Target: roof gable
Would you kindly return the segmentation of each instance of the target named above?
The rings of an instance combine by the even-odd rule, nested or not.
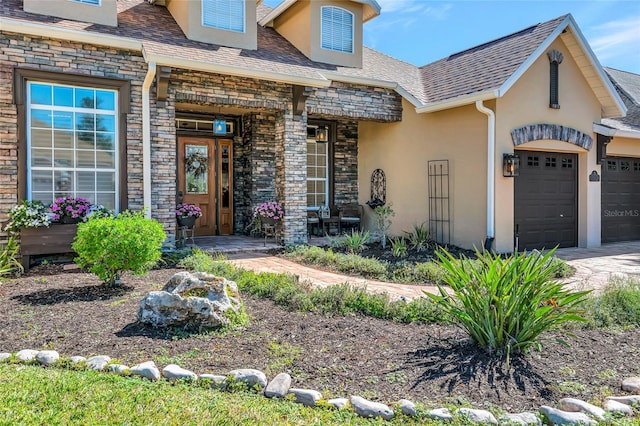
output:
[[[284,0],[284,1],[267,13],[258,19],[258,23],[263,26],[270,26],[276,18],[277,18],[294,5],[298,0]],[[378,4],[376,0],[349,0],[357,3],[361,3],[363,6],[363,23],[380,15],[381,9],[380,5]]]

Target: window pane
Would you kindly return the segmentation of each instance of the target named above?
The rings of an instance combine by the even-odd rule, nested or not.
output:
[[[96,151],[96,168],[115,168],[115,152],[105,151]]]
[[[95,145],[94,144],[95,134],[87,132],[77,132],[77,141],[76,148],[81,149],[94,149]]]
[[[35,149],[35,148],[31,150],[31,167],[51,167],[52,163],[52,153],[51,149]]]
[[[115,150],[115,134],[111,133],[96,133],[96,149],[101,150]]]
[[[73,129],[73,112],[65,112],[57,111],[53,113],[54,123],[54,128],[59,129]]]
[[[73,195],[74,185],[74,173],[70,171],[54,171],[55,195],[57,197],[69,195]]]
[[[328,6],[323,6],[321,13],[321,47],[325,49],[348,53],[353,53],[353,14],[346,10],[338,7]]]
[[[104,132],[115,132],[115,117],[112,115],[100,114],[96,114],[96,130]]]
[[[115,194],[113,193],[98,193],[96,196],[96,204],[102,205],[107,208],[110,209],[115,209],[116,204],[115,201]]]
[[[40,201],[46,206],[50,206],[53,202],[53,194],[51,191],[47,192],[39,192],[33,191],[31,197],[32,200],[36,201]]]
[[[54,90],[54,105],[57,106],[73,107],[73,90],[71,87],[67,87],[55,86],[53,90]]]
[[[94,114],[81,113],[76,115],[76,129],[82,131],[82,130],[91,131],[95,130],[95,126],[94,122],[95,116]]]
[[[115,191],[115,172],[96,172],[97,182],[97,191]]]
[[[94,108],[95,103],[94,96],[94,91],[91,89],[84,89],[76,88],[75,91],[76,92],[75,97],[75,106],[78,108]]]
[[[31,133],[31,147],[51,147],[52,145],[51,130],[42,130],[34,129]]]
[[[73,150],[63,149],[54,149],[54,166],[61,167],[73,167]]]
[[[95,167],[95,151],[81,150],[76,150],[76,167],[93,168]]]
[[[77,172],[77,191],[89,192],[93,193],[95,190],[95,172]]]
[[[47,128],[51,128],[53,120],[53,115],[51,111],[44,110],[40,110],[33,109],[31,112],[31,126],[34,127]]]
[[[31,172],[31,187],[32,191],[47,192],[52,193],[53,187],[53,175],[52,171],[47,171],[35,170]]]
[[[245,4],[244,0],[202,0],[202,25],[231,31],[244,32],[245,16]]]
[[[108,110],[113,111],[115,110],[115,92],[96,90],[96,109]]]
[[[64,148],[73,149],[73,132],[69,131],[60,131],[56,130],[54,133],[54,144],[56,148]]]
[[[31,104],[48,105],[52,105],[52,86],[45,84],[31,84],[30,86]]]

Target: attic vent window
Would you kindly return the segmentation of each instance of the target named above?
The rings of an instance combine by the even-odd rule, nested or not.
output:
[[[211,27],[230,31],[241,32],[245,31],[245,0],[202,0],[202,26]]]
[[[70,0],[74,2],[87,4],[91,5],[100,6],[101,0]]]
[[[323,6],[321,9],[321,48],[344,53],[353,53],[354,27],[354,15],[350,12],[342,8],[331,6]]]
[[[548,52],[548,56],[550,61],[550,101],[549,108],[560,109],[559,100],[559,64],[563,62],[563,57],[562,53],[557,50],[552,50]]]

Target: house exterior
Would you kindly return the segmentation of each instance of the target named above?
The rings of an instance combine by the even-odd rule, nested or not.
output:
[[[171,242],[176,230],[174,208],[177,200],[198,204],[204,211],[195,231],[202,235],[244,234],[255,204],[276,199],[284,205],[283,233],[285,245],[307,242],[307,210],[370,201],[374,171],[386,177],[386,201],[396,210],[392,232],[398,234],[416,224],[427,223],[436,239],[466,247],[485,245],[500,251],[555,245],[598,246],[603,239],[602,189],[607,188],[602,162],[611,155],[640,156],[640,149],[633,140],[615,145],[622,133],[605,120],[625,116],[627,107],[593,54],[570,14],[417,68],[362,46],[362,25],[381,13],[376,0],[286,0],[273,10],[254,0],[2,0],[0,7],[0,221],[20,199],[39,199],[46,203],[60,195],[78,195],[118,210],[143,208],[163,224]],[[503,176],[503,154],[517,154],[520,160],[520,176]],[[371,227],[372,211],[367,207],[367,221]]]

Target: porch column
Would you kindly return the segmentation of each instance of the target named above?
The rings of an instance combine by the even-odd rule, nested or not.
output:
[[[294,116],[292,110],[286,110],[277,115],[275,124],[276,166],[276,199],[283,204],[285,213],[283,224],[283,236],[285,245],[303,244],[307,242],[306,215],[306,204],[307,154],[306,137],[307,117],[306,113]]]

